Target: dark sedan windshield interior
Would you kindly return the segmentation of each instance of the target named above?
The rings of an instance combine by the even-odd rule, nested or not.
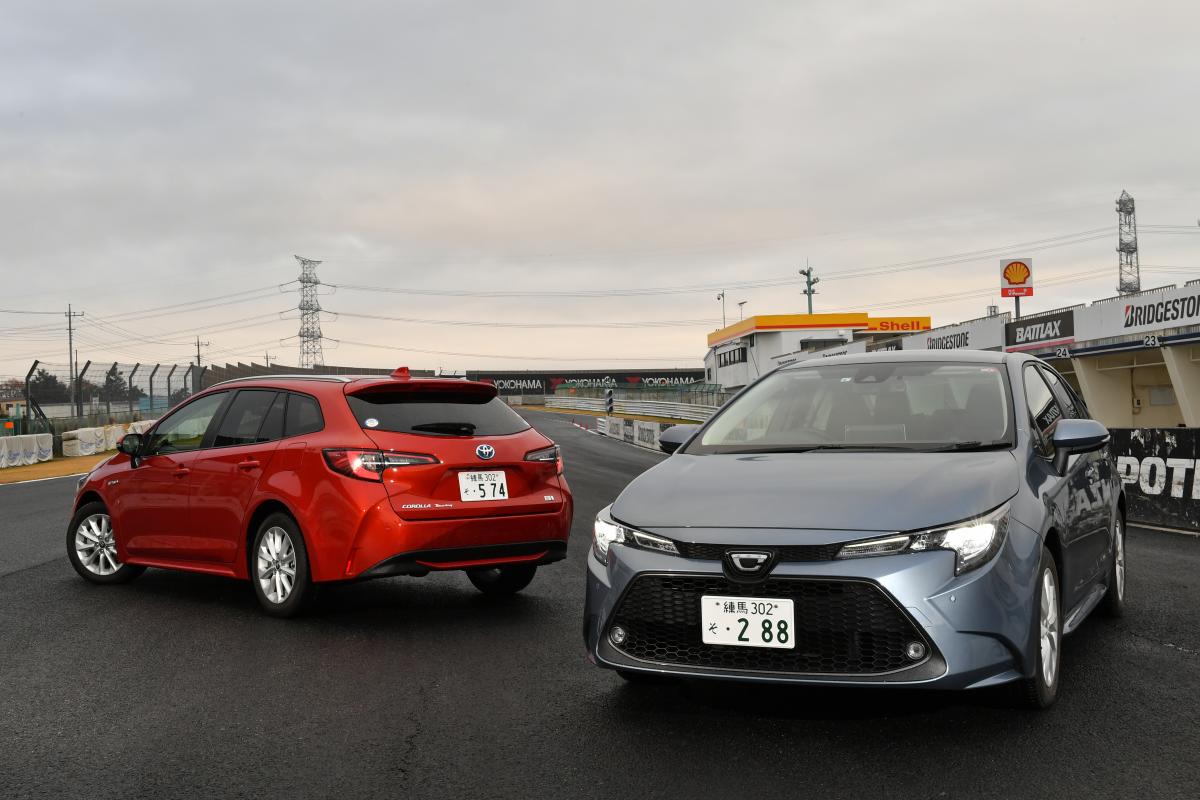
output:
[[[1008,446],[1011,441],[1011,419],[1008,383],[1002,366],[987,364],[932,362],[871,363],[867,364],[817,365],[776,372],[735,400],[688,449],[688,453],[729,453],[802,451],[812,449],[888,449],[943,450]]]

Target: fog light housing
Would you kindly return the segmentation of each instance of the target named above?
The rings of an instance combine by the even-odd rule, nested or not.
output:
[[[905,656],[912,661],[919,661],[925,657],[926,653],[926,648],[924,644],[920,642],[909,642],[905,648]]]
[[[625,642],[627,638],[627,633],[624,628],[615,625],[611,630],[609,636],[610,640],[614,645],[619,646]]]

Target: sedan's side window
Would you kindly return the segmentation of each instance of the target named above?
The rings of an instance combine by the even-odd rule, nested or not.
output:
[[[1056,399],[1062,408],[1065,417],[1072,419],[1086,418],[1086,412],[1076,400],[1074,393],[1066,382],[1051,368],[1042,366],[1042,372],[1053,392]]]
[[[152,454],[160,454],[184,452],[198,449],[202,446],[205,435],[214,417],[227,398],[227,392],[219,392],[205,396],[186,405],[162,420],[155,429],[148,452]]]
[[[1040,370],[1031,365],[1024,369],[1025,394],[1035,437],[1039,451],[1044,457],[1052,457],[1054,453],[1052,442],[1053,432],[1059,420],[1063,418],[1063,412]]]

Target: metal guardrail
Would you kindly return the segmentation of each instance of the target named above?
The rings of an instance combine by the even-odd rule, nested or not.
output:
[[[614,413],[631,415],[650,416],[692,422],[704,422],[717,411],[720,407],[694,404],[659,401],[615,399],[614,404]],[[604,400],[597,398],[567,397],[546,397],[546,406],[550,408],[596,412],[603,414],[605,410]]]

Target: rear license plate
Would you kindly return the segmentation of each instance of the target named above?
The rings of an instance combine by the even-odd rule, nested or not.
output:
[[[502,471],[491,472],[465,472],[459,473],[460,497],[463,502],[496,501],[509,500],[506,478],[506,474]]]
[[[702,641],[707,644],[784,649],[794,649],[794,603],[791,599],[715,596],[701,596]]]

